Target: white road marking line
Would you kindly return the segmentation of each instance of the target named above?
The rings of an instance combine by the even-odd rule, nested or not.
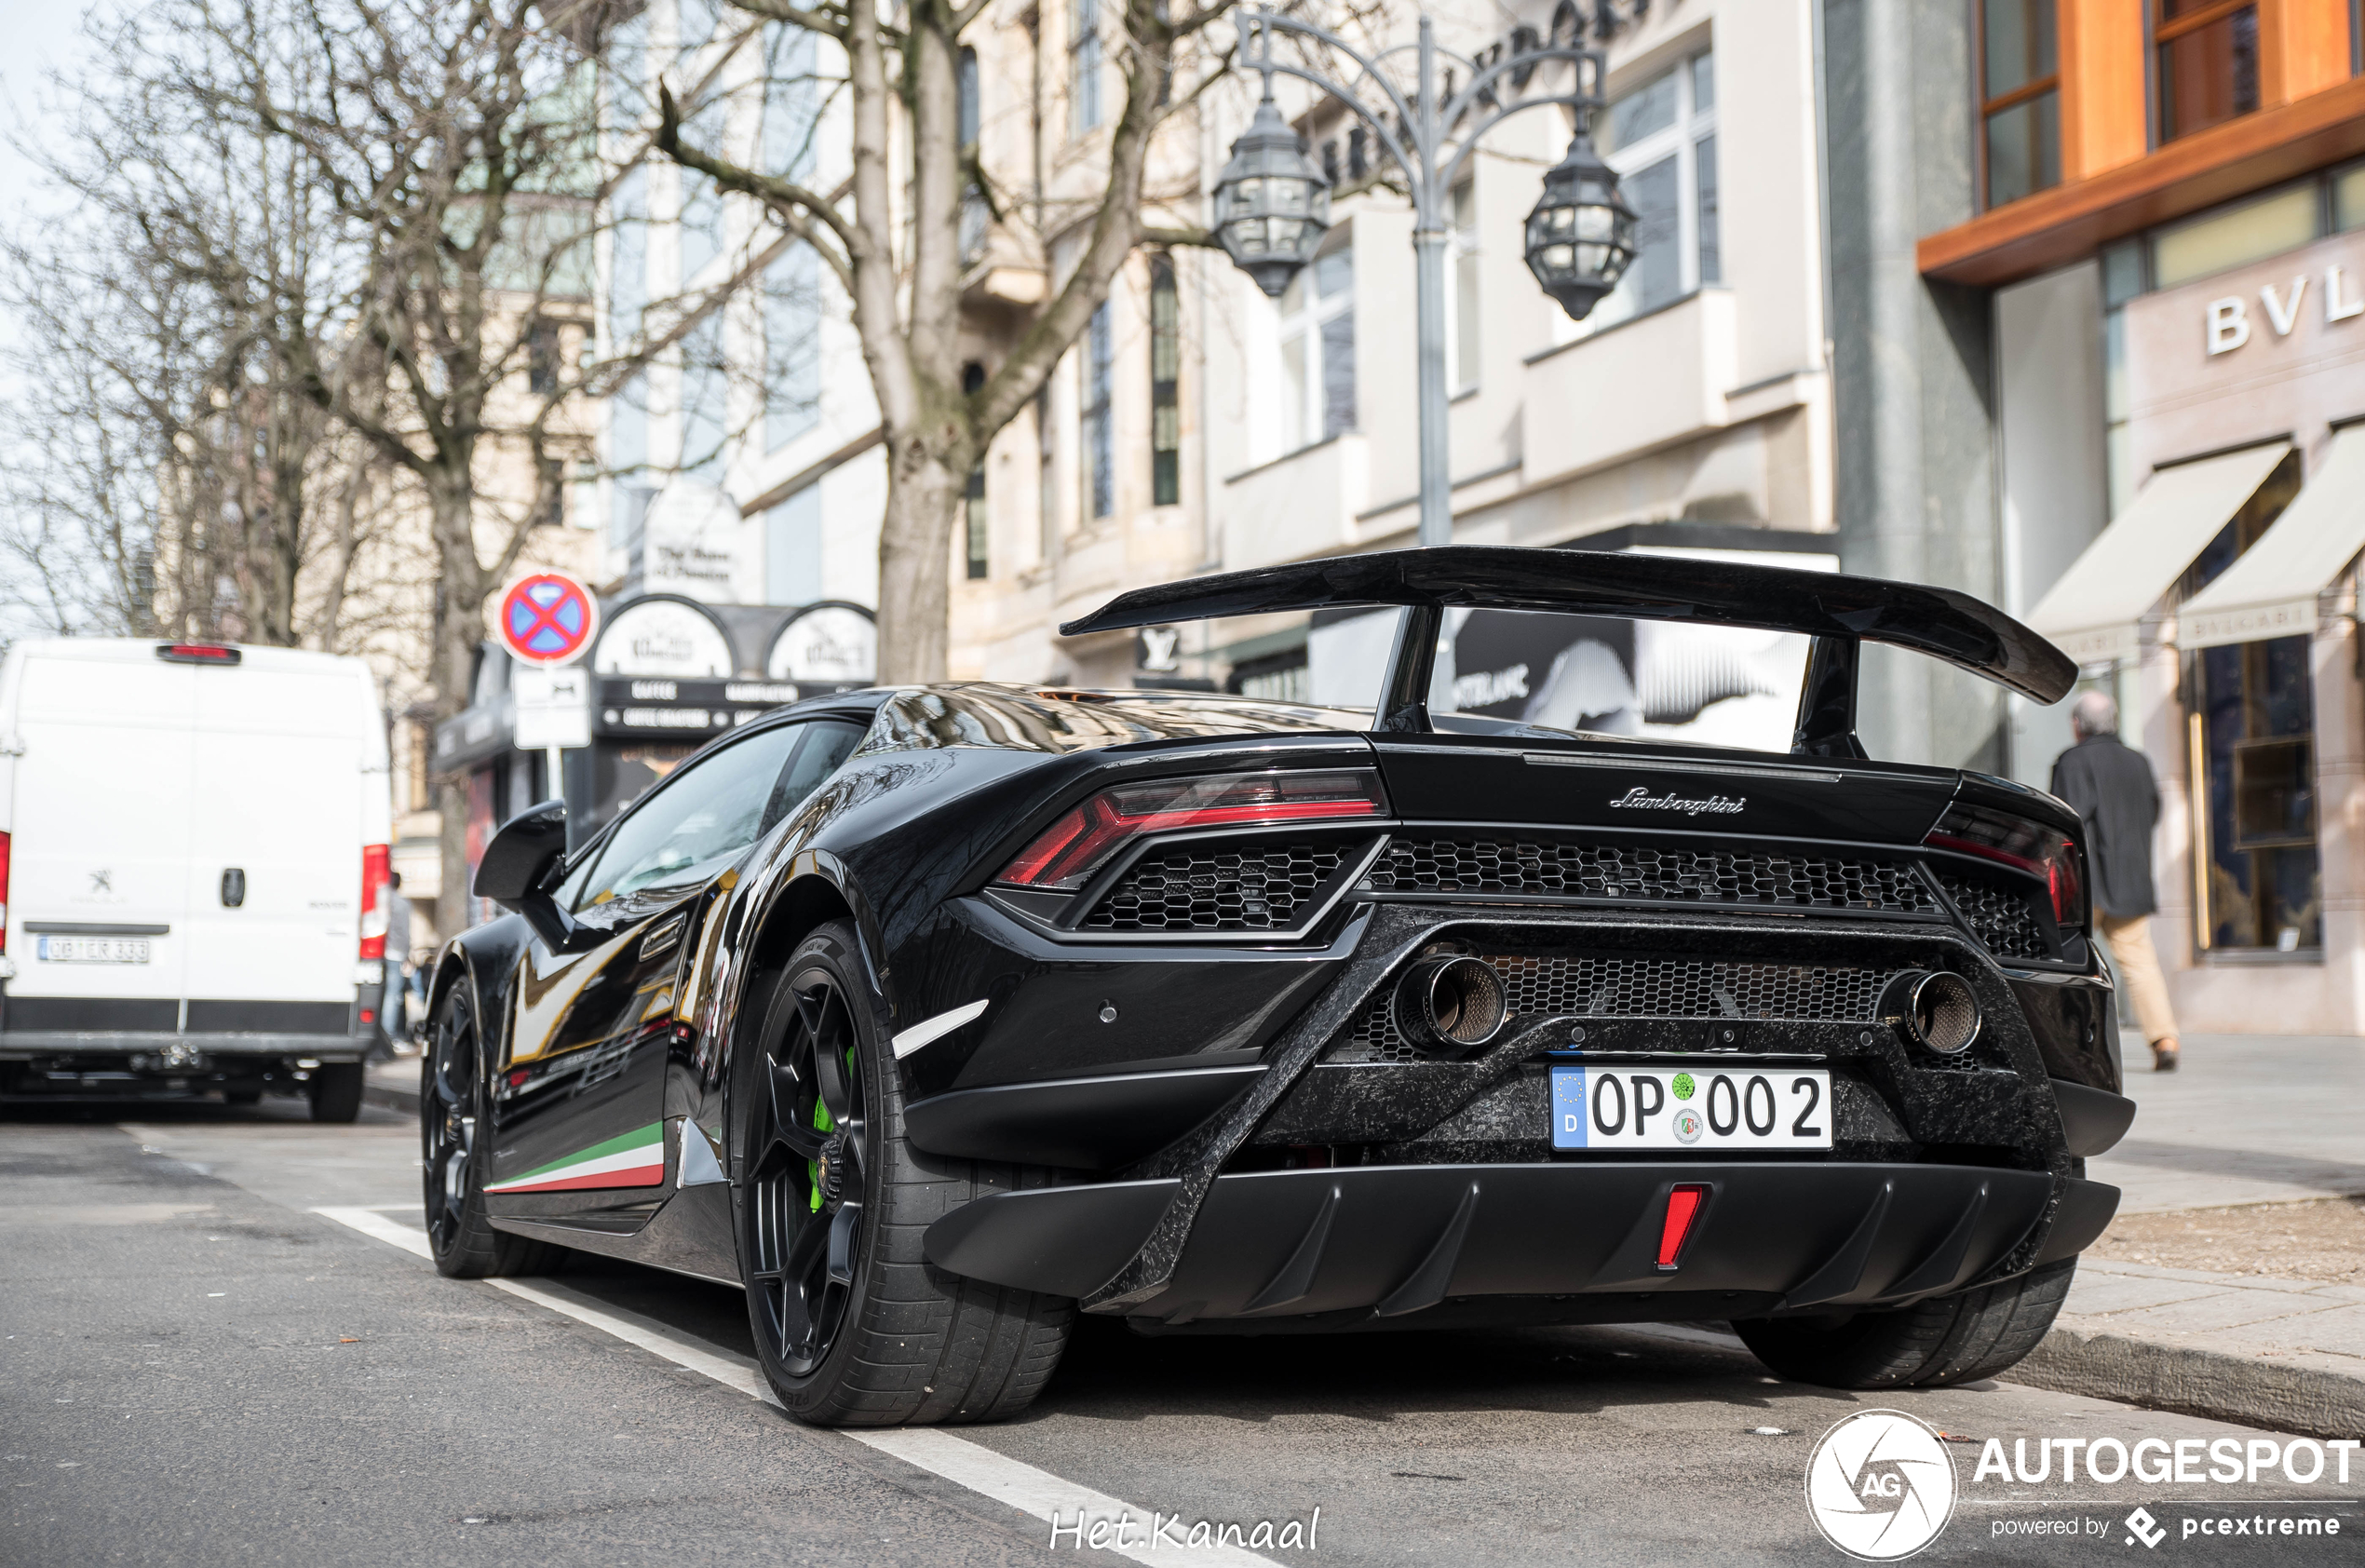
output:
[[[896,1059],[900,1060],[977,1018],[987,1008],[988,999],[982,999],[947,1011],[914,1025],[895,1035],[892,1040],[892,1051]]]
[[[426,1235],[422,1231],[398,1223],[372,1210],[350,1207],[320,1207],[311,1211],[422,1258],[433,1260]]]
[[[1155,1568],[1281,1568],[1272,1559],[1232,1546],[1176,1544],[1193,1521],[1179,1522],[1075,1483],[940,1429],[917,1427],[878,1431],[845,1430],[838,1434],[1055,1525],[1061,1544],[1087,1545],[1095,1525],[1105,1523],[1104,1548]],[[653,1319],[591,1299],[562,1285],[493,1278],[482,1282],[598,1330],[759,1400],[778,1405],[753,1359],[693,1340]],[[369,1209],[316,1208],[310,1211],[420,1257],[431,1257],[425,1233]],[[1168,1527],[1167,1539],[1153,1546],[1149,1536],[1161,1520]],[[1115,1544],[1121,1531],[1128,1545]]]

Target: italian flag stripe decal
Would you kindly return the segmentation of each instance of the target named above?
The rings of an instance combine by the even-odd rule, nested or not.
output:
[[[665,1167],[663,1124],[659,1122],[601,1142],[508,1181],[486,1185],[487,1193],[545,1192],[654,1185],[663,1182]]]

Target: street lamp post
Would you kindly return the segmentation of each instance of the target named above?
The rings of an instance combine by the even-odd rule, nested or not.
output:
[[[1591,149],[1589,116],[1602,105],[1603,57],[1599,50],[1554,43],[1501,50],[1485,65],[1437,47],[1429,17],[1420,18],[1418,42],[1367,57],[1324,28],[1265,9],[1239,11],[1240,65],[1260,72],[1264,93],[1250,128],[1237,140],[1214,192],[1216,237],[1235,262],[1275,298],[1314,255],[1330,223],[1330,182],[1304,153],[1272,99],[1275,74],[1304,79],[1331,96],[1368,125],[1405,178],[1414,210],[1419,460],[1419,543],[1427,546],[1452,542],[1445,309],[1447,221],[1454,180],[1480,139],[1499,121],[1520,110],[1559,103],[1575,111],[1577,126],[1568,155],[1546,178],[1544,194],[1527,221],[1523,251],[1532,273],[1572,318],[1581,319],[1615,284],[1633,254],[1635,216],[1618,196],[1615,175]],[[1303,35],[1354,61],[1379,99],[1375,104],[1323,73],[1274,57],[1276,33]],[[1552,61],[1569,64],[1575,76],[1569,92],[1504,99],[1504,88],[1526,83],[1538,68]],[[1417,50],[1416,81],[1409,101],[1379,67],[1407,47]],[[1468,81],[1448,99],[1439,93],[1439,55],[1469,71]]]

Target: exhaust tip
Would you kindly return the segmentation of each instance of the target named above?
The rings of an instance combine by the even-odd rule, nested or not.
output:
[[[1498,1034],[1507,1019],[1507,994],[1498,972],[1483,959],[1466,955],[1428,958],[1414,965],[1400,980],[1395,992],[1394,1011],[1399,1030],[1414,1047],[1433,1055],[1458,1056],[1487,1044]]]
[[[1890,1005],[1883,1008],[1914,1043],[1939,1055],[1959,1055],[1977,1039],[1983,1019],[1972,986],[1961,976],[1946,971],[1906,973],[1892,982],[1887,999]]]

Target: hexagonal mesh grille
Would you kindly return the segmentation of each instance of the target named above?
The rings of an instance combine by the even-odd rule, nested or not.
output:
[[[1693,959],[1487,955],[1507,986],[1511,1014],[1558,1014],[1611,1018],[1708,1019],[1851,1021],[1872,1020],[1889,972],[1845,966],[1716,962]],[[1392,991],[1385,988],[1361,1018],[1338,1060],[1415,1061],[1423,1059],[1394,1027],[1390,1006]]]
[[[2026,899],[1986,881],[1956,875],[1941,871],[1936,873],[1939,882],[1981,942],[1998,958],[2050,959],[2054,954]]]
[[[1927,912],[1936,904],[1910,866],[1875,860],[1787,853],[1754,853],[1503,838],[1458,839],[1401,837],[1394,841],[1371,876],[1372,887],[1382,891],[1505,894],[1907,912]]]
[[[1188,846],[1146,854],[1080,923],[1085,930],[1125,932],[1218,932],[1287,929],[1302,922],[1315,895],[1358,845],[1334,841],[1241,846]]]

